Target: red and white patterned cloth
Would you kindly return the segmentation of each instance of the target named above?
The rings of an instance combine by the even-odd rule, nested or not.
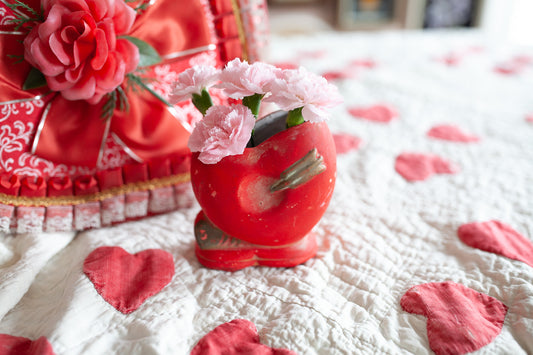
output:
[[[395,32],[387,33],[326,33],[305,37],[271,38],[271,62],[286,66],[301,65],[336,82],[345,102],[334,111],[329,124],[338,144],[337,184],[331,205],[315,230],[319,246],[318,257],[292,269],[250,268],[233,273],[204,269],[194,256],[193,220],[200,207],[196,204],[184,210],[121,225],[77,233],[2,235],[0,239],[0,335],[0,346],[41,349],[42,353],[69,354],[198,354],[235,352],[239,349],[265,354],[375,354],[428,353],[533,354],[533,149],[532,98],[533,48],[518,48],[494,42],[477,32]]]

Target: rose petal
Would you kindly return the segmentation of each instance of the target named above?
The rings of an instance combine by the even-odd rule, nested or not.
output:
[[[128,33],[133,25],[136,17],[136,13],[135,10],[122,1],[115,1],[116,11],[112,17],[114,24],[115,31],[117,35]]]
[[[36,67],[46,76],[56,76],[64,71],[64,66],[58,61],[56,56],[52,52],[49,47],[45,45],[36,38],[30,47],[30,52]]]
[[[61,37],[62,41],[68,44],[70,44],[74,43],[77,38],[79,37],[79,33],[78,32],[74,26],[67,26],[61,30]]]
[[[69,90],[65,90],[61,92],[63,97],[68,100],[86,100],[91,98],[95,94],[96,82],[95,77],[86,76],[83,80],[79,80],[76,84],[69,88]]]
[[[50,48],[57,58],[62,64],[66,66],[70,65],[72,61],[71,57],[67,52],[63,43],[59,40],[57,36],[57,32],[54,32],[49,38],[49,42]]]
[[[65,78],[68,82],[73,83],[75,83],[80,80],[83,70],[85,67],[85,63],[81,63],[83,64],[78,67],[74,68],[70,69],[70,68],[66,70],[65,74]]]
[[[74,61],[74,66],[78,66],[84,61],[93,53],[94,49],[94,40],[93,42],[94,37],[89,33],[90,29],[87,24],[84,24],[85,28],[85,32],[75,41],[73,49]]]
[[[140,59],[138,47],[131,42],[127,40],[123,39],[116,40],[116,51],[121,55],[122,59],[126,64],[125,73],[129,73],[134,71],[137,67]]]
[[[108,11],[113,11],[114,7],[113,6],[109,6],[110,4],[109,3],[105,1],[91,0],[87,0],[87,5],[91,14],[96,21],[97,22],[101,21],[104,17],[111,16],[113,16],[113,13],[108,13]],[[116,1],[119,2],[121,1]]]
[[[91,61],[91,65],[94,70],[98,70],[102,68],[106,61],[108,56],[109,51],[107,44],[106,36],[103,30],[98,28],[94,30],[94,33],[96,45],[93,58]]]
[[[52,91],[62,91],[68,89],[72,87],[74,83],[71,81],[67,80],[66,75],[66,73],[62,73],[58,75],[53,77],[49,76],[45,78],[49,87]]]
[[[108,48],[110,51],[114,51],[116,48],[116,42],[117,40],[115,30],[113,23],[111,19],[104,19],[99,23],[98,24],[98,28],[104,31],[107,42]]]
[[[68,13],[67,9],[60,5],[56,5],[58,6],[53,6],[47,17],[45,22],[38,26],[38,30],[39,38],[44,39],[48,38],[49,36],[60,28],[62,16],[66,13]]]

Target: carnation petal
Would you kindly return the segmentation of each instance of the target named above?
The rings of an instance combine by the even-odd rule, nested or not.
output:
[[[209,66],[194,66],[179,74],[177,82],[173,85],[172,92],[169,98],[170,103],[174,104],[191,98],[192,94],[201,94],[202,90],[209,87],[218,80],[219,71],[215,67]]]
[[[231,106],[213,106],[209,108],[203,120],[196,125],[189,139],[189,148],[194,152],[200,152],[199,157],[200,161],[206,164],[213,164],[230,155],[235,155],[242,154],[251,136],[251,133],[255,124],[255,117],[249,109],[242,105],[235,105]]]
[[[314,105],[307,105],[303,107],[302,112],[302,117],[303,115],[305,121],[316,123],[320,122],[325,121],[328,119],[328,112],[325,110],[318,107]]]

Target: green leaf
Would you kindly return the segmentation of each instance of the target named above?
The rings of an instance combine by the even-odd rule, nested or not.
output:
[[[242,100],[243,105],[249,108],[257,119],[259,112],[261,101],[264,96],[264,94],[259,94],[257,93],[250,96],[245,96]]]
[[[144,41],[134,37],[128,36],[122,36],[119,38],[123,38],[128,40],[132,43],[139,49],[139,53],[140,57],[138,66],[141,67],[150,66],[161,62],[161,58],[157,52],[151,45]]]
[[[287,128],[288,128],[304,123],[304,119],[302,113],[302,111],[303,107],[299,107],[288,112],[287,118],[286,121]]]
[[[23,85],[23,90],[29,90],[39,88],[47,85],[46,79],[45,78],[43,74],[37,69],[33,67],[32,67]]]
[[[211,97],[208,91],[204,88],[201,92],[201,94],[192,93],[192,102],[197,109],[205,116],[206,112],[213,104]]]

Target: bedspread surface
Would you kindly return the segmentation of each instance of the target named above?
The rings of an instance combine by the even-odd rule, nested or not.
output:
[[[451,32],[366,34],[324,33],[307,37],[272,37],[270,61],[281,66],[301,65],[337,84],[345,102],[333,111],[329,123],[337,144],[337,182],[330,206],[315,230],[319,246],[318,257],[291,269],[255,267],[231,273],[206,269],[199,264],[194,255],[193,221],[200,206],[173,213],[78,234],[2,235],[0,241],[0,333],[34,340],[45,337],[55,354],[189,354],[195,345],[215,327],[236,319],[245,319],[256,325],[261,344],[302,354],[390,354],[443,352],[450,346],[458,352],[469,350],[482,354],[533,354],[533,50],[494,43],[478,33]],[[98,294],[92,280],[83,272],[84,262],[91,252],[102,246],[117,246],[132,254],[155,248],[170,253],[174,273],[167,285],[141,302],[131,313],[124,314]],[[462,327],[452,326],[455,318]]]

